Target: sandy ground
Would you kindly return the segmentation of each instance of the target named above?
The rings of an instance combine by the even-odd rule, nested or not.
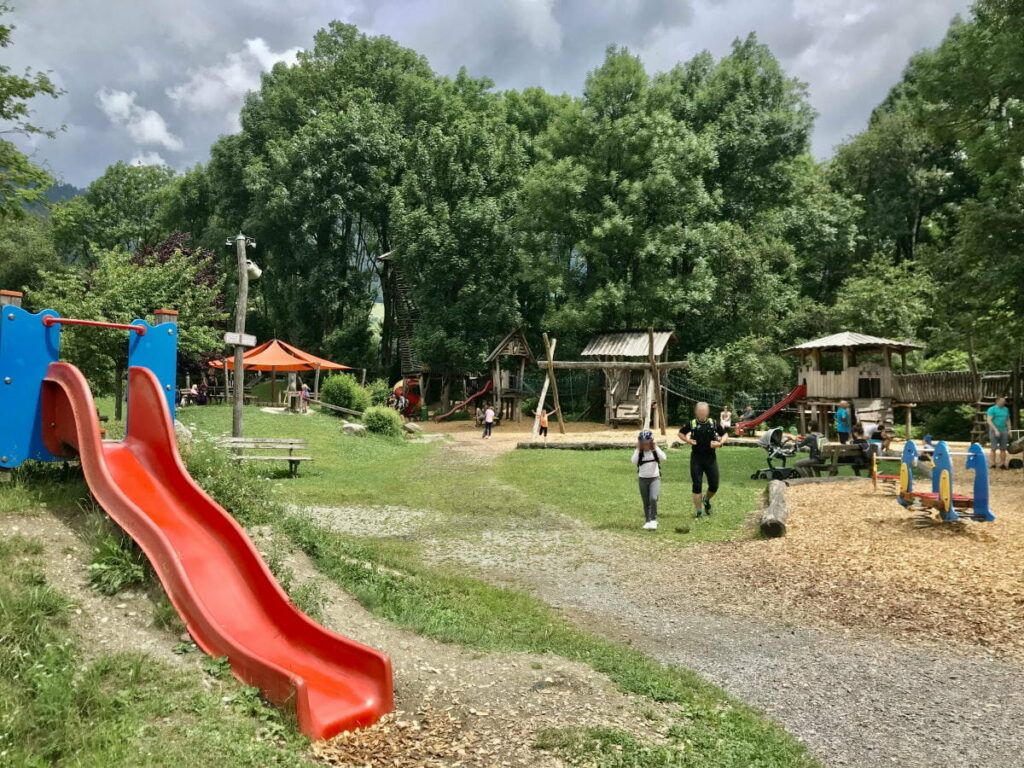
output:
[[[866,481],[792,489],[794,509],[790,536],[775,541],[753,540],[660,549],[634,538],[592,529],[554,512],[505,521],[482,533],[455,520],[443,525],[430,511],[390,509],[391,518],[402,518],[401,536],[413,536],[436,565],[469,570],[495,582],[529,590],[587,628],[624,639],[661,660],[694,668],[741,699],[765,709],[831,766],[941,768],[1019,768],[1024,737],[1024,671],[1013,640],[1019,625],[1018,597],[1024,570],[1019,539],[1024,477],[1019,473],[996,473],[992,485],[999,522],[990,527],[971,526],[964,532],[915,529],[904,521],[910,517],[889,497],[871,494]],[[311,512],[321,524],[344,532],[388,536],[393,533],[358,510],[323,507]],[[482,459],[465,449],[479,436],[467,426],[444,448],[455,472],[460,461]],[[515,446],[516,430],[489,441],[492,453]],[[992,591],[973,597],[986,564]],[[589,441],[601,430],[584,433]]]

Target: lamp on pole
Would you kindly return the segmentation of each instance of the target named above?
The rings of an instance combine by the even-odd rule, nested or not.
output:
[[[244,399],[244,364],[243,359],[245,347],[241,342],[245,331],[246,316],[248,299],[248,287],[250,271],[250,263],[246,255],[246,247],[255,248],[255,240],[240,233],[235,238],[227,240],[226,245],[235,245],[238,271],[238,289],[235,318],[235,329],[239,342],[235,345],[232,435],[236,437],[242,437],[242,426]],[[254,278],[259,276],[259,269],[253,262],[252,269]]]

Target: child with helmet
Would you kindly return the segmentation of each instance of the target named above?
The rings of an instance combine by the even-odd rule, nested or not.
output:
[[[644,430],[639,433],[637,447],[632,455],[632,462],[637,468],[639,489],[644,508],[645,522],[642,527],[646,530],[657,530],[657,504],[660,493],[661,481],[660,463],[666,460],[666,455],[663,450],[655,445],[653,433],[649,430]]]

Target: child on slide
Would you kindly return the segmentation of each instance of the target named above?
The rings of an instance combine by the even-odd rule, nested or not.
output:
[[[631,460],[637,468],[639,488],[644,508],[645,517],[644,530],[657,530],[657,505],[660,492],[661,480],[660,463],[666,460],[666,454],[655,445],[653,434],[650,430],[644,430],[639,433],[637,449],[633,453]]]

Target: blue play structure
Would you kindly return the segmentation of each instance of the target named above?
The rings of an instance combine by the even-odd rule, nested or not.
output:
[[[980,522],[994,522],[995,516],[989,507],[989,479],[986,455],[981,445],[974,442],[966,453],[952,454],[945,440],[936,443],[932,457],[931,491],[918,491],[914,489],[914,467],[918,464],[919,452],[913,441],[908,441],[904,447],[900,463],[899,487],[897,499],[902,506],[909,507],[916,503],[927,509],[939,511],[941,522],[952,523],[964,518]],[[966,469],[973,472],[973,496],[954,494],[953,468],[951,458],[954,454],[966,456]],[[922,520],[931,520],[929,515]]]
[[[50,364],[58,361],[59,356],[62,325],[69,324],[119,329],[128,332],[128,367],[146,367],[156,375],[164,392],[173,420],[176,403],[176,365],[178,326],[176,322],[161,322],[154,326],[139,318],[128,325],[84,320],[65,319],[51,309],[34,314],[12,304],[3,304],[0,308],[0,469],[14,469],[28,459],[43,461],[63,461],[48,451],[43,442],[42,415],[42,386]],[[166,311],[157,314],[165,317],[177,314]]]

